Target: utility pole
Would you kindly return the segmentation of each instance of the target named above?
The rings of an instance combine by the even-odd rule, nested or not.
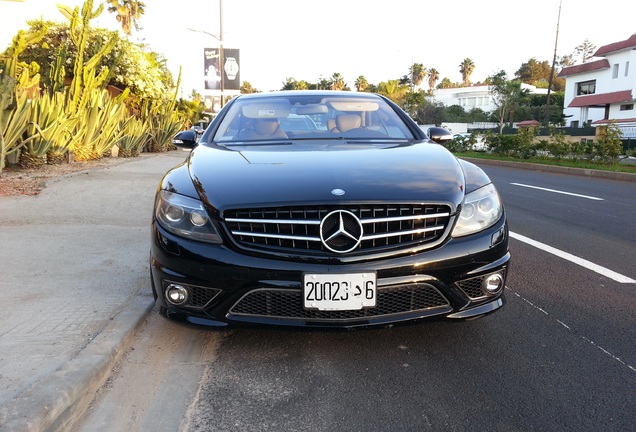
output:
[[[551,99],[550,101],[551,92],[555,70],[556,61],[557,57],[557,49],[559,29],[561,10],[562,0],[560,0],[556,32],[554,52],[553,60],[552,64],[551,71],[549,78],[547,95],[546,106],[545,121],[546,127],[549,126],[550,116],[550,107]]]
[[[225,103],[224,88],[225,75],[224,64],[223,34],[223,0],[219,0],[219,18],[220,22],[219,31],[219,45],[220,47],[219,52],[220,70],[221,80],[220,84],[221,102],[221,107],[223,107]]]
[[[219,41],[219,63],[220,85],[220,89],[221,109],[225,103],[224,89],[225,91],[224,79],[225,75],[224,60],[223,37],[223,0],[219,0],[219,34],[218,36],[212,33],[202,30],[192,28],[188,28],[189,32],[190,31],[201,33],[208,35]]]

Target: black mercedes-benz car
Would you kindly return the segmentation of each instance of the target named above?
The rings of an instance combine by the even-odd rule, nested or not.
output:
[[[354,328],[434,318],[473,319],[497,310],[504,304],[504,288],[509,266],[508,231],[504,207],[494,186],[481,168],[459,159],[429,138],[408,115],[386,97],[368,93],[336,91],[281,91],[237,96],[226,105],[197,142],[195,131],[183,131],[173,138],[176,145],[193,148],[184,162],[167,172],[158,188],[153,216],[150,266],[154,294],[162,315],[192,323],[219,326],[247,324],[325,328]]]

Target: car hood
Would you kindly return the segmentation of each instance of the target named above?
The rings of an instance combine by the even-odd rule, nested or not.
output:
[[[463,171],[459,161],[449,152],[439,145],[427,143],[403,145],[377,145],[355,144],[347,145],[343,143],[337,146],[331,145],[320,147],[313,145],[280,144],[275,146],[261,146],[257,145],[228,148],[213,146],[200,146],[193,150],[187,164],[190,178],[199,197],[208,205],[220,211],[231,208],[359,202],[429,202],[449,204],[454,211],[462,201],[466,187]]]

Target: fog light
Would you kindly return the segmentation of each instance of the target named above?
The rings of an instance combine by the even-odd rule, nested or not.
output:
[[[175,284],[171,284],[167,286],[165,292],[165,296],[168,302],[174,305],[181,305],[187,302],[189,296],[187,289],[180,285]]]
[[[491,274],[483,280],[483,285],[484,291],[488,294],[495,294],[499,292],[503,287],[503,277],[499,274]]]

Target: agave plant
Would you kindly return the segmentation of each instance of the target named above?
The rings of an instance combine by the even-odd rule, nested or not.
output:
[[[178,132],[183,129],[184,122],[176,111],[169,111],[151,117],[152,122],[151,135],[151,151],[156,152],[161,152],[169,150],[174,135]]]
[[[185,121],[177,112],[176,107],[177,90],[180,86],[182,70],[180,70],[175,91],[170,101],[166,102],[161,100],[146,101],[142,109],[142,115],[149,121],[150,127],[150,152],[162,152],[170,149],[173,136],[184,127]]]
[[[78,122],[78,118],[69,116],[64,110],[64,94],[58,92],[50,96],[47,92],[37,97],[32,100],[31,119],[31,124],[27,129],[28,135],[34,138],[25,145],[20,154],[20,166],[25,167],[36,167],[46,162],[50,164],[62,163],[71,144],[70,137],[70,131]]]
[[[162,101],[158,100],[146,100],[142,107],[142,117],[148,121],[150,138],[149,141],[149,152],[163,152],[168,150],[174,135],[183,128],[185,122],[174,108],[174,104],[170,103],[166,104]]]
[[[0,173],[5,165],[6,157],[18,151],[36,137],[33,136],[26,138],[24,136],[30,123],[31,104],[27,96],[26,92],[15,92],[16,82],[12,77],[0,75]]]
[[[99,159],[110,152],[113,146],[120,140],[123,133],[121,122],[126,113],[126,107],[119,98],[128,96],[126,92],[116,98],[112,98],[106,90],[92,90],[89,95],[85,95],[87,102],[86,108],[78,113],[79,121],[74,133],[72,147],[75,160],[82,161]]]
[[[123,135],[117,144],[119,148],[119,157],[129,158],[130,157],[135,157],[139,155],[149,139],[149,134],[147,122],[142,119],[137,118],[133,116],[126,120],[123,129]]]

